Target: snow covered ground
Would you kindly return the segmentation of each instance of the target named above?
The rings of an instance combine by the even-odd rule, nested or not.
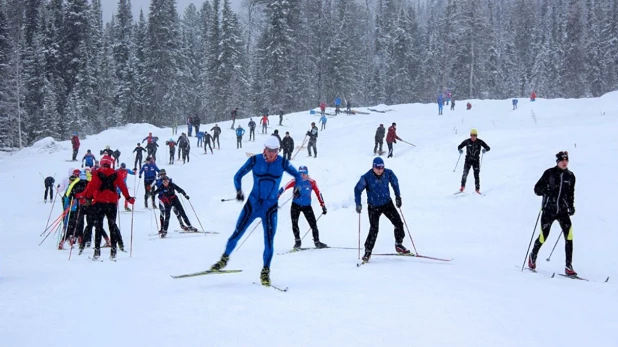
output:
[[[89,262],[90,248],[81,256],[57,250],[55,234],[38,247],[51,206],[42,202],[44,176],[56,174],[57,183],[74,163],[70,163],[70,143],[43,141],[14,155],[1,157],[3,190],[0,219],[0,334],[3,346],[528,346],[618,346],[618,302],[615,222],[616,170],[618,91],[597,99],[520,101],[520,109],[512,112],[510,101],[471,101],[474,109],[465,112],[464,101],[459,101],[456,111],[437,116],[437,106],[417,104],[375,107],[394,111],[362,115],[329,117],[327,128],[318,135],[318,159],[308,158],[303,150],[292,163],[307,166],[322,190],[329,212],[319,220],[321,240],[331,246],[354,247],[358,246],[358,216],[354,210],[353,188],[361,174],[371,168],[374,131],[379,124],[397,122],[399,136],[417,147],[397,143],[394,158],[385,162],[398,175],[402,191],[404,215],[420,254],[454,259],[450,264],[417,258],[373,256],[371,263],[357,269],[357,250],[329,249],[274,256],[271,275],[273,284],[290,288],[286,294],[256,285],[262,265],[263,236],[261,226],[232,257],[228,269],[243,269],[242,273],[173,280],[169,275],[204,270],[218,260],[243,205],[220,200],[235,197],[232,176],[247,158],[244,151],[260,153],[265,136],[258,133],[256,142],[245,142],[243,150],[236,150],[234,135],[228,122],[223,122],[222,150],[204,156],[193,140],[191,163],[166,166],[167,148],[159,148],[160,165],[189,195],[205,229],[219,231],[220,235],[171,234],[165,241],[147,235],[156,232],[152,211],[143,209],[143,183],[138,190],[133,235],[133,257],[121,252],[116,264],[107,260],[109,249],[103,249],[103,262]],[[581,276],[599,282],[612,275],[609,283],[583,282],[550,275],[564,270],[564,244],[561,240],[550,262],[545,261],[560,231],[557,223],[539,256],[539,274],[519,271],[541,203],[532,188],[544,170],[554,165],[554,154],[562,149],[570,151],[570,167],[577,177],[574,224],[574,266]],[[460,187],[462,163],[453,171],[458,155],[456,147],[474,127],[493,150],[484,155],[480,185],[486,196],[452,194]],[[122,151],[121,160],[132,166],[131,150],[150,130],[164,142],[172,130],[133,124],[82,139],[80,159],[88,148],[97,153],[107,144]],[[290,132],[298,146],[311,122],[320,119],[305,112],[287,115],[280,133]],[[290,250],[293,244],[288,205],[281,207],[275,247],[278,253]],[[393,228],[384,217],[374,253],[394,252]],[[129,246],[131,214],[122,213],[119,220],[125,243]],[[360,230],[363,244],[368,230],[365,198]],[[194,225],[199,226],[190,206],[184,205]],[[251,177],[242,182],[245,193],[250,191]],[[307,222],[301,217],[301,234],[308,230]],[[133,193],[136,183],[130,175],[129,188]],[[169,230],[177,229],[177,221],[173,216]],[[473,189],[473,177],[470,173],[468,191]],[[302,245],[313,246],[309,235]],[[61,213],[57,204],[53,216]]]

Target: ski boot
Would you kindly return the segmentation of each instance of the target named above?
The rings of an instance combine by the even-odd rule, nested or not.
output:
[[[397,253],[401,255],[406,255],[412,253],[400,243],[396,243],[395,248]]]
[[[59,244],[58,246],[58,250],[63,250],[64,248],[63,246],[65,242],[63,239]]]
[[[577,273],[573,268],[571,264],[567,264],[565,267],[565,275],[569,276],[570,277],[576,277],[577,275]]]
[[[475,188],[475,192],[480,195],[481,194],[480,189],[477,188],[476,190]]]
[[[229,260],[229,256],[224,254],[223,254],[218,262],[213,265],[212,265],[210,270],[214,271],[218,271],[224,268]]]
[[[270,269],[267,267],[263,267],[260,274],[261,284],[265,286],[269,286],[271,285],[270,276],[269,278]]]
[[[296,250],[300,249],[301,247],[301,239],[295,239],[295,243],[293,248]]]
[[[528,268],[533,271],[536,269],[536,261],[537,255],[532,253],[529,257],[528,260]]]
[[[460,187],[459,192],[464,192],[465,188],[465,186],[461,186],[463,187]]]
[[[314,242],[316,249],[319,249],[328,248],[328,245],[319,241],[320,240],[318,240],[314,241]]]
[[[84,251],[84,247],[80,245],[78,253],[78,255],[82,255],[83,251]]]
[[[190,225],[188,226],[188,230],[194,232],[198,232],[198,229]]]
[[[371,256],[371,251],[366,251],[362,258],[362,262],[365,263],[366,263],[370,260]]]
[[[100,249],[95,247],[94,252],[92,259],[94,260],[98,260],[100,257]]]
[[[131,212],[131,209],[127,207],[125,207],[125,211],[130,212]]]
[[[112,249],[111,247],[110,255],[110,259],[111,261],[115,261],[116,260],[117,252],[116,248],[114,246]]]
[[[126,251],[124,247],[124,244],[122,243],[118,243],[118,249],[122,252],[126,253]]]
[[[85,245],[87,247],[85,248],[90,248],[91,246],[91,241],[87,241]]]
[[[159,231],[159,234],[160,238],[165,238],[167,234],[167,231],[162,229],[162,230]]]
[[[185,226],[187,225],[181,224],[180,225],[181,229],[184,231],[189,231],[189,227]]]
[[[145,202],[145,208],[148,209],[148,199],[146,199]]]

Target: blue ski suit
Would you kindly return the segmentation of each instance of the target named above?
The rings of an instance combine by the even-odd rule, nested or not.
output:
[[[242,210],[233,233],[228,240],[224,254],[228,256],[232,253],[241,237],[252,222],[257,218],[261,218],[264,232],[264,242],[265,248],[263,254],[264,267],[269,267],[273,256],[274,237],[276,232],[278,213],[278,191],[284,171],[291,175],[298,181],[302,180],[300,173],[292,166],[288,160],[278,155],[272,163],[268,163],[263,154],[258,154],[250,157],[234,176],[234,184],[237,191],[241,191],[241,182],[243,177],[251,171],[253,172],[253,187],[247,201]]]

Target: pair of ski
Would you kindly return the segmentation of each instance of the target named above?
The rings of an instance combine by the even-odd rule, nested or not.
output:
[[[179,275],[170,275],[173,279],[177,279],[194,277],[207,275],[228,274],[239,273],[243,270],[206,270],[202,271],[191,273]],[[287,292],[289,287],[282,288],[271,284],[267,285],[255,282],[251,283],[262,286],[271,288],[281,292]]]
[[[304,248],[294,248],[291,250],[281,253],[277,253],[277,255],[284,255],[292,253],[295,253],[308,250],[330,249],[341,249],[352,250],[356,250],[359,248],[347,247],[334,247],[326,246],[328,247],[320,248],[314,248],[310,247]]]
[[[174,231],[180,234],[211,234],[213,235],[220,234],[219,232],[211,231],[200,231],[180,230],[176,230]],[[148,234],[148,236],[155,237],[160,237],[161,235],[161,233],[157,233],[155,234]],[[167,238],[171,235],[166,235],[166,236],[162,238]]]
[[[410,253],[406,254],[400,253],[379,253],[377,254],[373,254],[373,256],[392,256],[411,257],[420,258],[439,261],[445,262],[449,262],[453,260],[454,259],[448,259],[433,257],[416,254]],[[359,267],[368,263],[370,261],[364,261],[364,260],[359,263],[357,263],[357,267]]]
[[[603,281],[596,281],[594,280],[592,281],[586,278],[581,277],[578,275],[570,275],[553,272],[550,277],[551,278],[555,278],[556,273],[560,276],[571,279],[580,280],[588,282],[606,283],[609,282],[609,276]],[[534,270],[526,267],[526,271],[527,270],[533,273],[538,273],[537,270]]]
[[[465,191],[458,191],[452,194],[456,196],[460,195],[462,196],[466,195]],[[482,196],[484,196],[487,194],[480,192],[476,192],[475,190],[475,194]]]

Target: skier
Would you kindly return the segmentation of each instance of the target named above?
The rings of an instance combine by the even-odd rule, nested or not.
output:
[[[82,160],[82,168],[84,167],[84,163],[85,161],[85,166],[88,167],[92,168],[96,159],[93,154],[92,154],[90,149],[88,149],[86,154],[85,155]]]
[[[80,250],[80,256],[83,251],[83,249],[91,247],[92,239],[92,230],[95,224],[96,214],[96,208],[93,206],[85,203],[80,205],[81,216],[83,216],[79,218],[85,218],[86,224],[81,242],[79,246]],[[102,248],[106,248],[111,247],[109,236],[103,228],[101,230],[102,238],[106,241]],[[85,171],[88,183],[92,180],[91,170],[87,167]]]
[[[47,203],[48,192],[49,196],[50,202],[54,200],[54,195],[53,188],[55,181],[54,177],[50,176],[49,176],[44,179],[45,190],[44,197],[44,203]]]
[[[322,209],[322,214],[326,215],[327,211],[322,195],[318,189],[316,181],[308,176],[308,168],[305,166],[300,166],[297,171],[301,174],[302,180],[300,181],[293,179],[278,191],[278,198],[288,189],[294,187],[294,198],[292,202],[291,211],[292,228],[295,239],[294,249],[301,248],[300,230],[298,224],[300,213],[302,212],[307,220],[311,228],[315,247],[318,249],[329,247],[320,241],[316,218],[311,205],[311,195],[312,191],[315,193]]]
[[[195,129],[196,137],[199,132],[201,124],[201,120],[199,116],[199,115],[196,114],[193,118],[192,121],[192,123]]]
[[[350,100],[347,100],[346,105],[346,110],[347,114],[351,114],[352,110],[351,112],[351,104]]]
[[[133,153],[137,153],[136,154],[134,165],[134,171],[137,171],[137,168],[142,166],[142,154],[143,152],[147,152],[141,145],[140,143],[137,143],[137,145],[133,152]],[[139,165],[138,167],[138,163],[139,161]]]
[[[101,150],[100,153],[101,156],[106,155],[110,157],[114,157],[113,156],[114,151],[112,150],[111,149],[109,145],[106,145],[105,149]]]
[[[451,106],[450,110],[453,111],[454,111],[455,107],[455,99],[452,99],[451,102]]]
[[[384,153],[383,150],[383,141],[385,136],[386,130],[383,125],[384,124],[380,124],[378,128],[376,129],[375,138],[374,136],[375,143],[373,153],[382,155]],[[389,146],[389,150],[390,152],[390,148]]]
[[[209,130],[213,131],[213,148],[215,145],[215,140],[216,142],[217,148],[220,149],[219,137],[221,133],[221,128],[217,125],[219,124],[215,124],[215,126]]]
[[[439,115],[443,115],[443,104],[444,106],[443,94],[439,94],[438,99],[437,97],[437,102],[439,110]]]
[[[261,271],[261,283],[266,286],[270,285],[270,267],[273,254],[274,238],[277,226],[278,202],[277,193],[284,171],[291,175],[299,181],[302,179],[299,174],[289,161],[277,155],[279,148],[279,141],[274,137],[270,136],[266,139],[263,153],[250,157],[234,176],[234,183],[236,190],[236,201],[243,202],[245,198],[241,188],[242,178],[251,171],[253,172],[253,188],[239,217],[234,231],[227,242],[226,248],[220,260],[212,266],[210,270],[217,271],[222,269],[227,265],[230,256],[238,242],[254,219],[261,218],[263,227],[265,248],[263,254],[263,267]]]
[[[286,132],[284,137],[281,141],[281,145],[283,152],[283,158],[289,160],[291,160],[292,153],[294,149],[294,142],[292,138],[290,137],[289,132]]]
[[[556,166],[546,170],[534,187],[535,195],[543,197],[543,206],[541,218],[541,232],[528,259],[528,267],[534,271],[536,268],[536,261],[539,250],[548,238],[552,224],[556,219],[559,223],[563,233],[565,241],[565,252],[566,256],[565,273],[568,276],[577,276],[577,272],[575,272],[572,265],[573,239],[572,223],[570,217],[575,214],[574,199],[574,192],[576,180],[575,175],[568,168],[569,159],[567,151],[562,151],[556,154]]]
[[[182,133],[181,135],[176,142],[180,151],[182,152],[182,158],[183,164],[190,161],[189,155],[190,147],[190,142],[185,133]],[[180,155],[179,158],[180,160]]]
[[[239,125],[235,131],[237,139],[237,149],[242,148],[242,138],[245,133],[245,130],[241,127],[240,123]]]
[[[275,129],[273,133],[272,135],[271,133],[271,136],[275,136],[279,141],[279,145],[280,151],[282,150],[281,145],[281,138],[278,132],[278,129]]]
[[[489,151],[490,147],[482,140],[478,138],[478,133],[476,129],[472,129],[470,132],[470,138],[463,141],[458,147],[460,155],[463,153],[463,148],[466,147],[466,154],[461,185],[460,192],[464,191],[470,168],[471,166],[473,168],[475,181],[475,189],[476,193],[480,194],[480,154]]]
[[[284,115],[284,111],[282,110],[280,110],[279,113],[279,125],[282,126],[282,123]]]
[[[118,242],[121,251],[124,251],[124,246],[121,240],[120,230],[116,224],[118,196],[115,190],[119,188],[123,196],[132,204],[135,202],[135,198],[131,197],[124,182],[119,176],[117,172],[111,168],[112,165],[111,158],[105,157],[101,159],[101,168],[94,173],[91,181],[84,192],[76,196],[91,200],[96,208],[97,214],[95,222],[95,247],[93,259],[97,260],[100,256],[100,250],[101,232],[103,228],[103,220],[107,217],[111,239],[111,244],[110,259],[115,261],[117,251],[116,247]]]
[[[535,101],[537,96],[535,91],[534,90],[531,94],[530,99],[531,102],[534,102]]]
[[[473,105],[469,102],[467,102],[466,106],[466,110],[471,110],[472,106]]]
[[[237,117],[238,113],[237,115],[238,108],[235,108],[235,109],[231,111],[231,121],[232,119],[231,129],[234,130],[235,128],[235,121]],[[215,136],[216,137],[218,137],[216,133]]]
[[[340,97],[336,97],[335,102],[334,100],[335,106],[335,115],[338,115],[340,113],[341,99]]]
[[[118,175],[123,181],[126,186],[128,175],[135,175],[135,171],[126,168],[126,164],[125,163],[121,163],[120,167],[117,171]],[[129,203],[127,199],[125,199],[124,206],[124,210],[129,212],[132,210],[128,207],[128,203]],[[120,197],[121,192],[118,188],[117,192]]]
[[[512,102],[513,110],[516,110],[518,105],[518,99],[513,99]]]
[[[355,186],[354,191],[356,207],[356,212],[360,214],[362,210],[361,197],[363,190],[367,190],[367,197],[368,213],[370,224],[369,233],[364,245],[365,249],[365,253],[362,258],[363,262],[368,262],[371,256],[377,237],[379,229],[379,219],[383,213],[391,222],[394,226],[395,244],[395,249],[398,254],[410,254],[410,252],[403,244],[403,240],[405,236],[403,223],[399,214],[395,207],[401,208],[402,202],[397,178],[393,171],[384,168],[384,161],[380,156],[373,159],[373,168],[363,175]],[[395,194],[395,206],[390,196],[389,183]]]
[[[163,187],[163,179],[168,177],[170,184],[174,181],[166,175],[166,169],[161,169],[159,173],[159,178],[157,178],[151,189],[153,189],[151,193],[154,197],[154,192],[162,187]],[[180,226],[182,230],[188,231],[189,229],[185,224],[179,212],[176,207],[172,207],[172,211],[176,216],[178,220]],[[163,225],[164,215],[164,209],[160,209],[160,217],[161,225]]]
[[[262,123],[262,134],[267,134],[268,131],[267,128],[269,124],[269,120],[267,115],[265,115],[261,118],[260,123],[261,125]]]
[[[199,230],[192,226],[176,194],[176,191],[184,196],[189,201],[189,197],[185,191],[175,184],[174,185],[166,175],[161,177],[162,184],[156,188],[153,194],[157,194],[160,200],[159,207],[160,211],[161,229],[159,232],[161,238],[166,238],[172,208],[176,209],[186,224],[186,226],[181,224],[184,230],[189,230],[195,232]]]
[[[392,158],[393,156],[393,144],[396,143],[396,140],[400,140],[403,141],[396,133],[396,124],[397,123],[393,122],[391,127],[388,128],[388,131],[386,137],[386,141],[388,148],[389,152],[387,158]]]
[[[446,97],[446,105],[448,106],[450,101],[451,101],[452,94],[448,89],[445,93]]]
[[[169,159],[168,163],[169,165],[173,165],[174,164],[176,145],[177,147],[177,143],[170,138],[165,144],[169,147]]]
[[[197,142],[197,147],[201,147],[203,143],[204,132],[196,132]]]
[[[84,192],[88,184],[86,173],[79,170],[76,170],[73,174],[71,183],[64,194],[64,198],[71,207],[68,216],[64,232],[57,249],[62,250],[65,242],[68,241],[71,247],[76,243],[82,244],[83,230],[83,217],[81,209],[81,205],[76,197],[80,193]]]
[[[250,130],[250,136],[249,140],[250,142],[253,138],[253,141],[255,141],[255,131],[256,125],[255,121],[251,120],[253,119],[251,117],[250,120],[248,124],[248,126]]]
[[[322,117],[324,115],[325,115],[326,104],[325,102],[321,102],[320,105],[320,109]]]
[[[147,141],[147,145],[148,144],[152,142],[155,141],[155,137],[153,136],[151,132],[149,132],[148,136],[143,139],[141,143],[144,143],[142,142]]]
[[[322,131],[326,128],[327,118],[325,115],[322,115],[319,121],[320,124],[321,122],[321,131]]]
[[[192,135],[193,126],[193,122],[192,117],[189,116],[187,119],[186,123],[188,128],[188,136],[191,137]]]
[[[154,201],[154,195],[149,194],[151,193],[151,186],[156,178],[156,174],[160,171],[155,163],[154,159],[149,157],[147,160],[146,164],[144,164],[139,173],[139,178],[141,179],[143,173],[144,175],[145,199],[145,208],[148,208],[148,199],[149,195],[151,195],[153,208],[157,208]]]
[[[205,131],[204,134],[204,143],[203,145],[205,154],[207,154],[207,145],[209,149],[210,147],[211,154],[215,154],[213,153],[213,149],[211,145],[211,142],[213,138],[208,131]]]
[[[72,147],[73,151],[72,156],[72,161],[77,161],[77,159],[76,159],[79,149],[80,145],[80,141],[77,132],[74,132],[72,137],[71,140]]]
[[[317,146],[316,148],[318,133],[318,129],[314,122],[312,122],[311,125],[312,128],[308,131],[307,130],[306,136],[309,136],[308,147],[307,145],[308,151],[308,156],[311,157],[312,155],[311,148],[315,149],[314,150],[314,158],[317,158]]]

